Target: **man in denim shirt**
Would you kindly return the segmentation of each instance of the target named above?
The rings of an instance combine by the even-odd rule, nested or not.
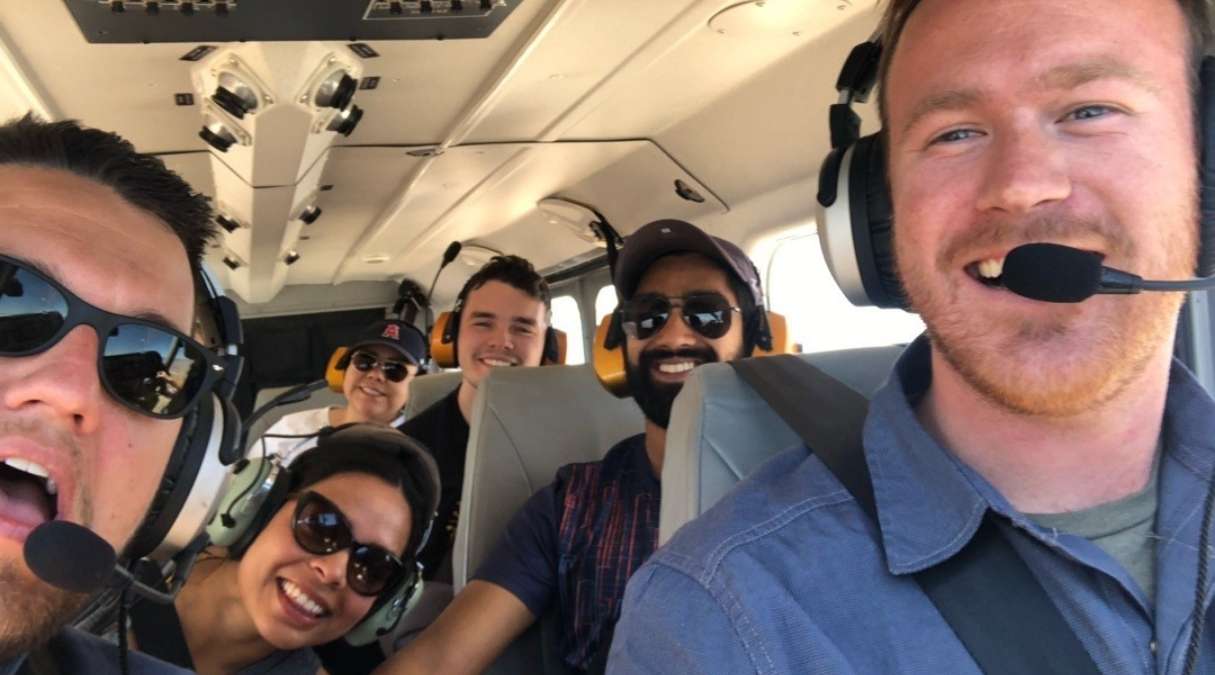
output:
[[[1215,403],[1171,357],[1180,293],[1102,296],[1076,304],[1051,304],[1018,297],[1000,286],[1003,258],[1012,249],[1028,242],[1052,242],[1099,253],[1105,264],[1155,279],[1186,278],[1194,272],[1198,249],[1194,78],[1211,30],[1209,8],[1200,0],[1008,0],[891,0],[887,13],[879,87],[895,220],[894,249],[902,284],[929,331],[906,351],[889,383],[872,401],[862,437],[880,519],[880,530],[811,451],[799,447],[777,457],[652,557],[631,579],[613,644],[609,673],[978,673],[978,666],[911,575],[953,558],[990,513],[1098,667],[1104,673],[1182,673],[1189,652],[1192,613],[1210,609],[1209,584],[1194,609],[1198,543],[1215,451]],[[1215,670],[1215,640],[1209,631],[1200,638],[1196,673]]]

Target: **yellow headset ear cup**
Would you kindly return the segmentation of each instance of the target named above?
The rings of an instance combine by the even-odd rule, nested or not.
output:
[[[600,323],[596,331],[593,347],[592,362],[595,373],[601,384],[611,393],[619,398],[623,398],[629,396],[627,379],[625,371],[625,359],[623,342],[617,347],[609,349],[605,346],[607,337],[612,327],[613,314],[608,314]]]
[[[435,364],[442,368],[457,368],[457,362],[455,350],[456,346],[454,337],[456,326],[452,325],[450,334],[447,328],[453,319],[453,312],[443,312],[437,318],[429,336],[431,357]]]
[[[343,390],[345,370],[349,363],[348,355],[349,351],[347,347],[338,347],[331,356],[327,364],[325,376],[329,389],[340,394]]]

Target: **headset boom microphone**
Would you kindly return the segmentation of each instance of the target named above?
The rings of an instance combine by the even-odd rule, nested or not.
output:
[[[1001,277],[1002,285],[1012,292],[1027,298],[1048,302],[1065,303],[1080,302],[1096,294],[1134,294],[1144,291],[1180,291],[1201,290],[1215,287],[1215,277],[1201,277],[1185,280],[1146,280],[1134,274],[1102,265],[1102,255],[1052,243],[1031,243],[1013,249],[1006,257]]]

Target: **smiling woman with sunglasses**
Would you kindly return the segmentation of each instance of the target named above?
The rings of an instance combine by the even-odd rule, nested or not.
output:
[[[279,477],[266,500],[238,526],[247,529],[226,552],[199,561],[173,607],[142,606],[134,615],[135,640],[154,654],[203,674],[320,673],[320,663],[310,648],[356,632],[374,635],[383,624],[386,605],[405,605],[414,592],[419,572],[414,553],[423,544],[438,497],[437,469],[425,451],[394,429],[358,423],[325,434],[317,447],[305,452]],[[229,509],[242,520],[241,509]]]
[[[315,434],[323,428],[354,422],[371,422],[398,427],[405,421],[402,412],[409,399],[409,388],[427,354],[427,344],[419,330],[409,323],[398,320],[383,320],[367,326],[337,366],[344,371],[342,388],[346,405],[298,411],[284,416],[267,429],[260,441],[249,448],[249,456],[277,455],[289,464],[299,453],[315,445]]]

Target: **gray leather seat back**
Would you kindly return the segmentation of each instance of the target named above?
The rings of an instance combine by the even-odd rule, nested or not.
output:
[[[291,413],[318,408],[345,405],[345,397],[340,393],[325,388],[315,392],[307,399],[303,401],[280,406],[268,412],[249,429],[248,437],[250,444],[254,443],[267,429],[281,418]],[[276,396],[286,391],[292,387],[276,387],[258,390],[255,400],[254,410],[256,411]]]
[[[410,395],[404,411],[407,420],[412,418],[446,396],[459,387],[461,380],[461,373],[457,371],[421,375],[415,378],[410,386]]]
[[[458,593],[495,545],[508,522],[532,494],[553,481],[557,468],[568,463],[598,460],[618,441],[643,430],[643,416],[631,399],[619,399],[607,392],[599,383],[589,365],[498,369],[480,385],[472,416],[461,509],[454,543],[453,580]]]
[[[675,401],[668,431],[662,479],[659,542],[664,544],[677,529],[712,506],[738,482],[775,454],[801,443],[800,439],[736,373],[730,365],[718,363],[699,367],[692,373]],[[868,397],[884,383],[903,347],[892,346],[809,354],[799,356]],[[814,401],[806,401],[806,414],[814,414]]]

